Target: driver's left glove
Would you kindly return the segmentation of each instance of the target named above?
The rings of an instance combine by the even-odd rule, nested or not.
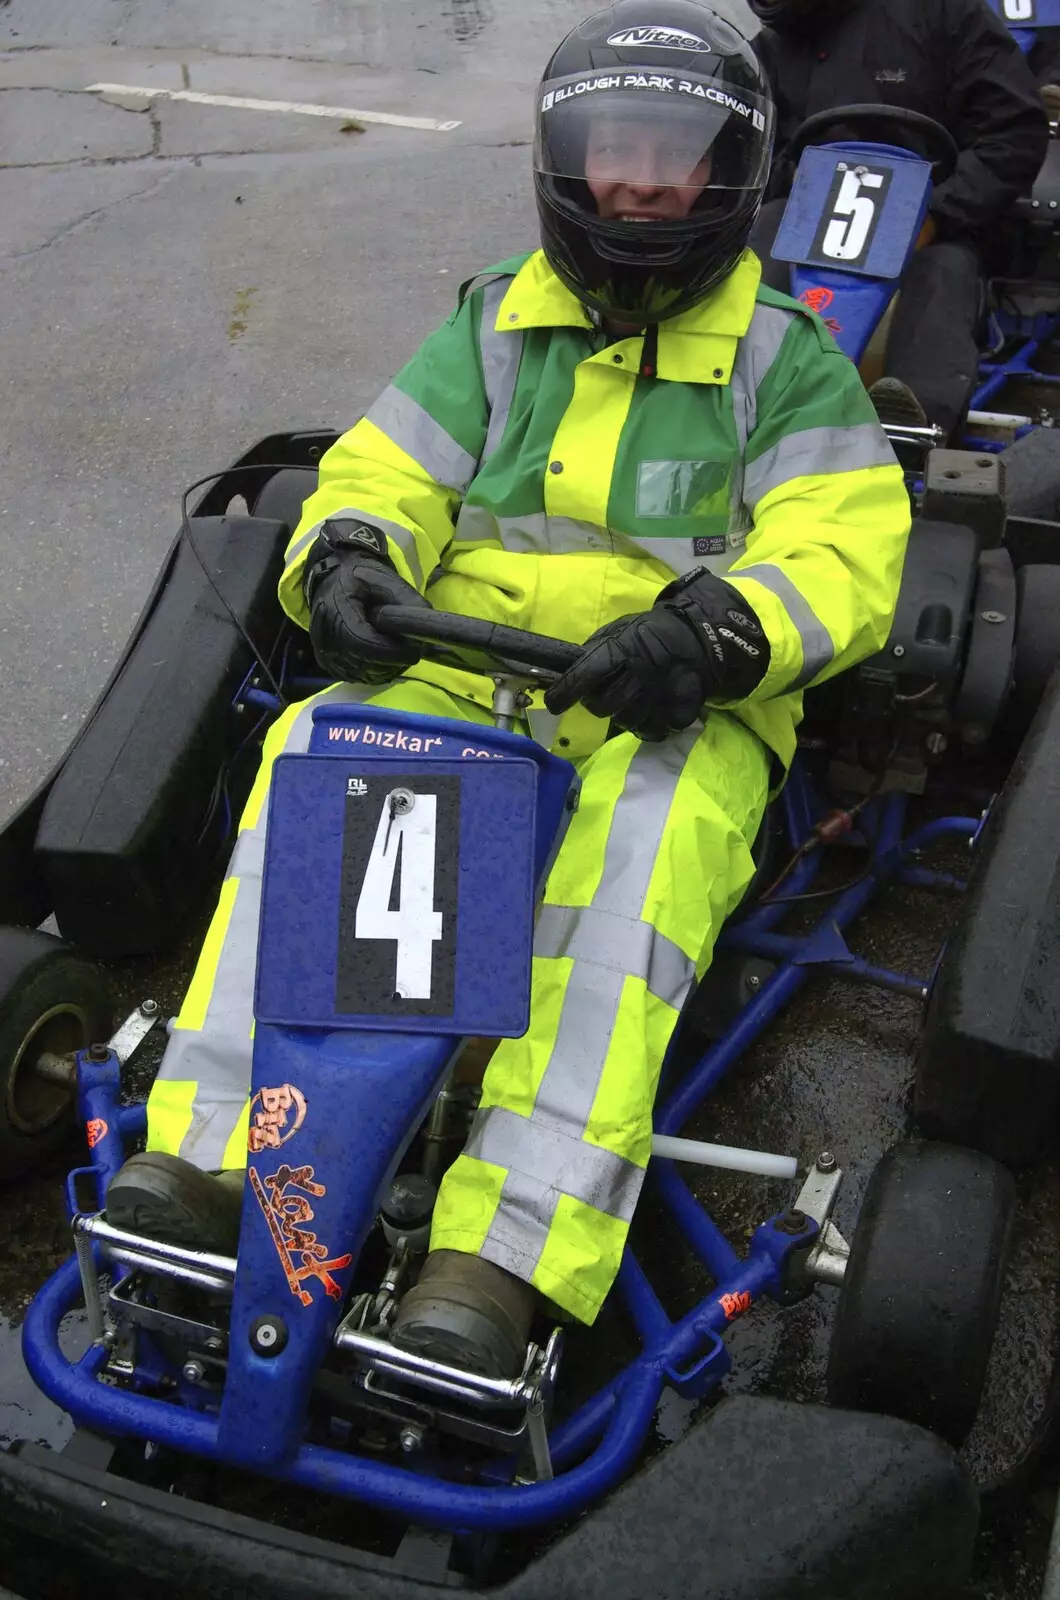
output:
[[[770,649],[764,631],[746,600],[735,588],[706,569],[698,567],[662,590],[651,610],[611,622],[590,637],[581,656],[546,693],[546,708],[558,716],[579,700],[594,714],[651,742],[686,728],[701,716],[707,700],[726,702],[746,699],[764,678],[770,662]]]
[[[385,604],[428,607],[428,602],[398,573],[388,553],[385,534],[370,524],[343,518],[326,521],[307,556],[302,583],[310,615],[309,633],[316,660],[322,669],[337,680],[380,684],[390,681],[419,660],[421,654],[415,642],[380,632],[372,623],[372,613]]]

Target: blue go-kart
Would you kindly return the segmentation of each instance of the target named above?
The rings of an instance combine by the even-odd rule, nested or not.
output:
[[[823,317],[841,349],[870,377],[878,376],[887,316],[916,247],[928,211],[933,185],[945,181],[956,165],[958,150],[948,131],[932,119],[900,106],[869,104],[838,107],[811,116],[793,138],[789,154],[800,162],[772,255],[791,264],[791,292]],[[1060,411],[1060,145],[1054,140],[1033,192],[1019,201],[991,244],[989,293],[983,307],[981,368],[960,442],[967,450],[1005,454],[1011,509],[1027,515],[1056,515],[1060,504],[1060,450],[1051,438],[1023,440],[1053,428]],[[948,443],[937,427],[886,427],[904,464],[915,478],[929,449]],[[1015,7],[1036,4],[1043,23],[1047,6],[1060,24],[1060,0],[1008,0]]]
[[[1047,975],[1060,930],[1059,527],[1007,516],[996,458],[943,450],[929,454],[893,634],[882,654],[809,697],[800,753],[757,843],[758,872],[680,1026],[663,1076],[648,1180],[668,1239],[687,1248],[700,1289],[693,1308],[671,1315],[650,1233],[628,1250],[609,1306],[628,1326],[626,1363],[593,1361],[595,1330],[539,1322],[515,1380],[490,1381],[398,1351],[387,1331],[424,1258],[437,1179],[461,1146],[476,1100],[466,1043],[524,1030],[535,902],[579,790],[574,768],[511,729],[523,697],[571,661],[571,645],[443,613],[387,611],[379,623],[494,679],[495,730],[327,701],[317,710],[309,753],[280,759],[269,811],[246,1188],[238,1253],[233,1259],[164,1245],[107,1224],[105,1186],[146,1127],[125,1063],[150,1046],[161,1008],[147,1000],[111,1033],[96,965],[161,952],[186,917],[209,904],[269,721],[316,682],[303,637],[284,623],[273,596],[283,548],[329,433],[268,439],[221,478],[188,519],[122,661],[72,749],[0,839],[0,1158],[9,1178],[60,1152],[73,1106],[86,1151],[67,1183],[72,1252],[27,1308],[22,1349],[33,1379],[78,1425],[61,1452],[26,1441],[0,1453],[0,1516],[67,1549],[115,1593],[422,1597],[449,1586],[513,1597],[919,1595],[959,1594],[976,1532],[977,1492],[953,1449],[974,1423],[998,1317],[1016,1192],[1008,1165],[1034,1160],[1060,1112],[1060,1018]],[[910,994],[926,1003],[916,1085],[916,1133],[877,1166],[849,1240],[832,1221],[844,1154],[733,1149],[682,1138],[688,1119],[803,985],[822,974]],[[727,1332],[765,1297],[786,1306],[821,1287],[836,1299],[827,1406],[726,1394]],[[851,949],[851,925],[894,883],[967,896],[966,912],[933,973],[887,971]],[[695,1197],[686,1175],[700,1164],[762,1175],[761,1219],[745,1245],[731,1241]],[[342,1502],[326,1539],[256,1515],[268,1479],[281,1486],[293,1520]],[[250,1486],[238,1511],[176,1484],[181,1459]],[[685,1435],[659,1454],[652,1420],[666,1390],[701,1403]],[[997,780],[995,804],[932,802],[938,783],[973,797]],[[50,912],[64,938],[37,931]]]

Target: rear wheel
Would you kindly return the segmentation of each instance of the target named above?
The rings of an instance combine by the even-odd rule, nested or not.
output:
[[[828,1391],[832,1404],[852,1409],[886,1413],[923,1425],[957,1446],[970,1431],[978,1410],[999,1315],[1015,1202],[1015,1185],[1008,1171],[989,1156],[954,1145],[908,1142],[889,1151],[875,1168],[862,1206],[841,1291],[829,1358]]]
[[[64,1058],[94,1042],[104,1040],[110,1035],[112,1015],[104,981],[98,970],[59,939],[31,930],[0,927],[0,1179],[21,1176],[56,1152],[72,1132],[75,1091],[72,1078],[65,1080],[53,1069],[50,1074],[41,1070],[42,1057]]]
[[[1036,428],[1001,452],[1007,514],[1012,517],[1023,517],[1054,521],[1060,518],[1060,430],[1052,428]]]

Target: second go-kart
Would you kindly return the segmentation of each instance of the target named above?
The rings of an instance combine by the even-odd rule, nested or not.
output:
[[[516,1597],[687,1595],[730,1597],[959,1593],[978,1520],[975,1488],[953,1451],[974,1423],[999,1312],[1016,1191],[1007,1164],[1033,1159],[1060,1108],[1060,1019],[1026,978],[1054,952],[1060,835],[1052,807],[1060,772],[1059,528],[1006,518],[996,459],[938,450],[930,457],[889,645],[810,706],[802,750],[758,844],[759,871],[683,1021],[660,1091],[649,1182],[699,1274],[698,1303],[672,1315],[652,1252],[628,1250],[613,1295],[629,1323],[630,1359],[592,1370],[593,1331],[539,1321],[517,1378],[491,1381],[402,1352],[388,1338],[396,1308],[424,1259],[436,1181],[465,1136],[475,1091],[461,1065],[465,1041],[524,1029],[535,904],[549,859],[578,795],[574,769],[515,730],[523,696],[569,664],[573,646],[442,613],[390,611],[379,623],[494,679],[495,730],[324,700],[307,754],[280,759],[269,813],[246,1190],[238,1254],[227,1258],[164,1245],[107,1223],[105,1186],[145,1127],[145,1109],[123,1093],[122,1066],[159,1019],[146,1003],[106,1041],[84,993],[61,999],[69,947],[34,930],[7,928],[1,1014],[21,1008],[19,1058],[4,1063],[6,1148],[23,1168],[54,1144],[62,1096],[74,1095],[89,1154],[67,1184],[75,1250],[29,1306],[23,1348],[32,1377],[78,1424],[70,1446],[55,1454],[27,1441],[0,1456],[0,1508],[140,1592],[422,1596],[446,1585]],[[209,572],[193,586],[182,540],[108,691],[58,771],[0,842],[22,872],[6,877],[5,917],[33,925],[49,911],[93,953],[160,946],[197,875],[204,896],[249,782],[246,757],[284,696],[315,686],[299,642],[263,601],[325,435],[271,439],[225,476],[188,525]],[[843,1153],[823,1150],[802,1167],[790,1153],[705,1145],[681,1138],[690,1116],[804,984],[824,973],[929,1001],[917,1077],[918,1136],[890,1150],[876,1169],[849,1240],[833,1223]],[[787,1306],[823,1287],[837,1295],[827,1407],[726,1395],[727,1332],[765,1297]],[[966,886],[931,850],[973,846],[967,913],[934,974],[887,971],[848,944],[857,916],[891,882],[953,894]],[[348,1504],[348,1537],[320,1540],[168,1490],[165,1462],[183,1458],[282,1484],[298,1506]],[[700,1161],[790,1181],[787,1204],[767,1203],[745,1248],[725,1236],[678,1169]],[[938,774],[977,790],[985,761],[1004,768],[1019,747],[1009,779],[993,808],[910,812]],[[701,1418],[651,1462],[651,1423],[664,1390],[704,1403]],[[183,697],[166,723],[151,708],[175,683],[161,642],[198,628],[215,653],[177,654]],[[838,840],[860,852],[860,869],[829,889],[817,875]],[[394,1533],[387,1557],[354,1547],[364,1511]],[[205,743],[217,752],[214,773],[173,786]],[[240,598],[215,602],[239,549]],[[70,1347],[68,1317],[87,1316],[87,1348]],[[240,493],[255,515],[219,514]],[[904,1530],[881,1568],[880,1539]]]
[[[940,123],[902,106],[863,104],[833,108],[810,116],[792,139],[789,154],[800,162],[772,255],[791,264],[791,293],[821,315],[842,350],[864,370],[875,367],[873,353],[927,218],[932,189],[951,175],[959,157],[954,139]],[[1053,426],[1060,407],[1056,338],[1060,330],[1060,273],[1056,253],[1060,213],[1060,147],[1053,141],[1033,193],[1018,202],[995,243],[988,299],[983,309],[981,369],[960,442],[967,448],[990,453],[1022,448],[1007,459],[1012,468],[1011,505],[1035,515],[1034,495],[1044,492],[1054,515],[1060,474],[1051,438],[1022,447],[1024,438]],[[938,428],[887,424],[887,431],[905,464],[916,474],[928,449],[948,443]],[[1039,0],[1040,23],[1052,18],[1053,0]]]

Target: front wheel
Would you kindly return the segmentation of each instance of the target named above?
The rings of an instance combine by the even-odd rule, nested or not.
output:
[[[889,1151],[875,1168],[862,1206],[841,1291],[829,1357],[828,1392],[831,1403],[850,1409],[887,1413],[924,1426],[956,1446],[967,1436],[978,1412],[999,1315],[1015,1205],[1015,1185],[1009,1172],[989,1156],[958,1146],[910,1141]]]
[[[75,1051],[110,1037],[112,1015],[104,981],[98,970],[59,939],[31,930],[0,926],[0,1180],[22,1176],[56,1152],[72,1132],[75,1091],[73,1080],[39,1070],[42,1057],[68,1057]]]

